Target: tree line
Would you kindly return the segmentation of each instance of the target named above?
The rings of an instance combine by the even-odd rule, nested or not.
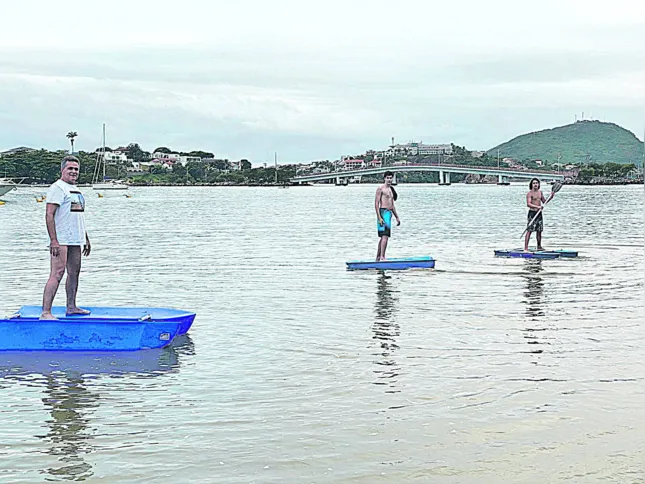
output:
[[[276,167],[263,167],[253,168],[248,160],[241,160],[241,170],[233,170],[230,160],[214,159],[212,153],[201,151],[186,152],[186,156],[197,156],[210,161],[200,162],[189,162],[186,166],[176,163],[169,169],[160,165],[152,166],[149,173],[133,176],[127,172],[128,164],[107,164],[105,176],[115,179],[128,179],[136,185],[170,184],[174,185],[227,184],[271,184],[276,182]],[[13,153],[0,158],[0,176],[11,178],[24,178],[24,183],[47,184],[54,182],[59,176],[61,159],[69,153],[65,150],[54,151],[42,150]],[[599,178],[622,179],[637,176],[637,168],[634,164],[604,163],[589,163],[579,169],[578,180],[587,181]],[[453,146],[454,156],[444,162],[477,166],[497,166],[497,160],[491,156],[474,157],[463,147]],[[91,183],[97,160],[97,153],[81,152],[74,153],[81,160],[81,171],[78,183],[83,184]],[[403,173],[399,175],[400,182],[417,183],[432,183],[438,181],[436,173]],[[295,177],[298,165],[279,165],[277,171],[277,180],[279,184],[287,183],[290,178]],[[140,148],[139,144],[133,143],[127,146],[127,156],[134,161],[149,161],[151,155]],[[438,156],[407,157],[409,163],[430,163],[438,161]],[[173,152],[165,147],[159,147],[155,152]],[[453,182],[458,182],[464,177],[453,174]],[[365,181],[372,181],[372,178],[364,177]],[[331,163],[327,162],[328,168],[332,168]],[[373,177],[375,181],[379,181],[379,177]],[[528,168],[538,169],[537,165]]]
[[[194,151],[186,154],[212,160],[204,162],[189,162],[186,166],[176,163],[169,169],[161,165],[153,165],[149,173],[134,175],[127,173],[131,163],[106,164],[106,177],[114,179],[129,179],[134,185],[167,184],[270,184],[276,181],[276,167],[254,168],[248,160],[240,160],[241,170],[234,170],[229,160],[212,159],[212,153]],[[10,178],[24,178],[24,184],[51,184],[60,176],[60,164],[63,158],[70,153],[65,150],[54,151],[42,150],[17,152],[0,157],[0,176]],[[81,152],[74,153],[80,160],[81,168],[78,184],[90,184],[98,159],[97,153]],[[280,165],[277,170],[277,183],[285,183],[296,174],[297,165]],[[150,161],[150,154],[141,150],[138,144],[130,144],[128,148],[127,156],[134,161]]]

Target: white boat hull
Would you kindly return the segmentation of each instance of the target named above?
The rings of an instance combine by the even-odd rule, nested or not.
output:
[[[16,188],[17,187],[13,184],[0,184],[0,197],[4,196],[7,193]]]
[[[104,190],[127,190],[129,189],[128,185],[118,184],[113,184],[107,183],[105,184],[93,184],[92,186],[93,190],[103,191]]]

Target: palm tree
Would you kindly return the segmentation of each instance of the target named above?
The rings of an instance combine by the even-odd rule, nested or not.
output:
[[[67,133],[66,137],[70,139],[71,147],[71,154],[75,153],[74,152],[74,141],[76,136],[77,138],[78,134],[78,133],[74,131],[71,131]]]

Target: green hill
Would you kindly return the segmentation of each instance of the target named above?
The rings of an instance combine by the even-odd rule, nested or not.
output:
[[[517,160],[533,160],[537,159],[546,160],[552,163],[557,161],[560,153],[560,163],[579,163],[586,162],[605,163],[609,162],[641,164],[643,159],[643,143],[639,141],[633,133],[613,123],[583,120],[576,123],[522,135],[491,149],[486,153],[496,156],[498,148],[500,156],[513,158]]]

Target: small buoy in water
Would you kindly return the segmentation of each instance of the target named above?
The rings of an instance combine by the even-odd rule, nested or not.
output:
[[[43,201],[43,198],[37,196],[35,197],[37,202],[40,203]]]
[[[131,198],[133,196],[128,194],[127,194],[123,195],[127,198]]]
[[[103,198],[103,195],[100,193],[98,193],[98,198]]]
[[[0,200],[0,205],[4,205],[6,202]]]

